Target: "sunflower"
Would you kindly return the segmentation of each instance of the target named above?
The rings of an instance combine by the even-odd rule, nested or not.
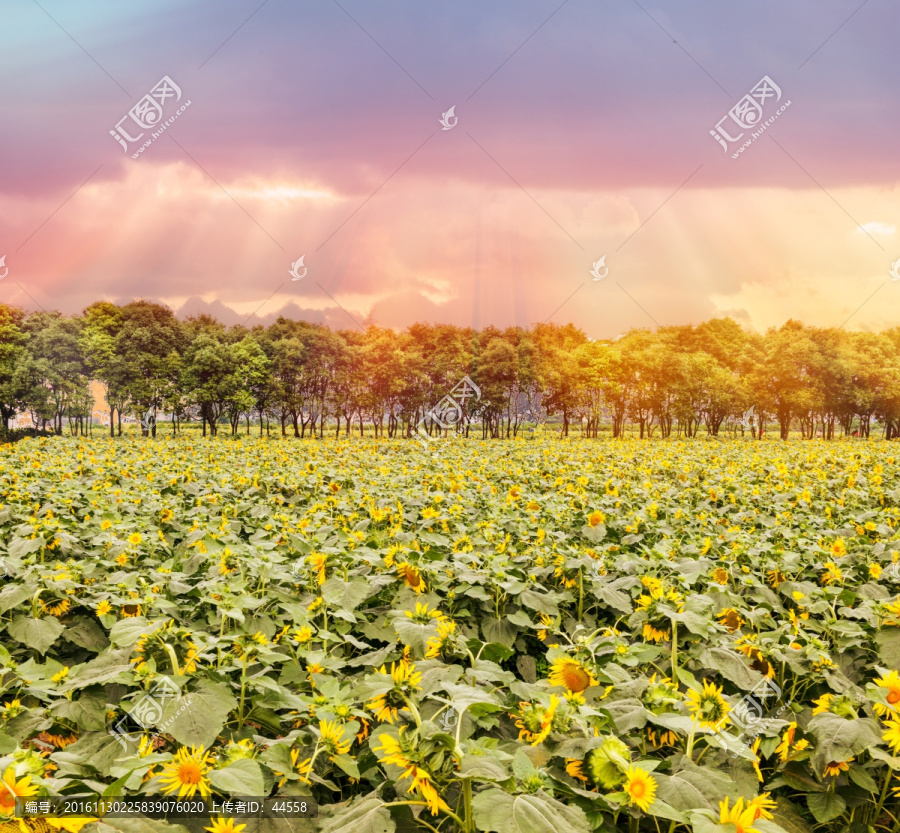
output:
[[[246,828],[247,824],[236,824],[235,820],[219,817],[214,820],[210,819],[212,823],[210,827],[203,828],[212,833],[240,833]]]
[[[16,798],[32,796],[36,794],[38,790],[36,786],[31,786],[31,775],[27,775],[16,782],[14,766],[9,766],[5,771],[0,782],[0,816],[10,817],[14,815]]]
[[[134,546],[139,545],[142,541],[142,535],[138,532],[133,532],[128,536],[127,541],[129,545]]]
[[[827,763],[824,768],[824,777],[837,776],[842,772],[849,771],[849,763],[853,762],[855,759],[852,757],[844,761],[832,761]]]
[[[198,790],[203,797],[211,796],[210,785],[207,776],[211,769],[212,757],[205,752],[203,748],[196,748],[192,746],[189,751],[185,746],[179,749],[174,758],[170,763],[163,765],[164,772],[160,780],[166,787],[163,794],[171,794],[177,792],[179,798],[188,797],[192,799]]]
[[[343,731],[340,725],[337,721],[329,721],[325,720],[320,722],[318,727],[321,735],[320,741],[322,745],[326,750],[333,760],[334,756],[343,755],[351,748],[352,740],[343,741]]]
[[[628,797],[629,803],[634,805],[646,812],[654,801],[657,788],[656,780],[645,770],[633,765],[626,770],[624,790]]]
[[[294,630],[293,637],[299,644],[304,644],[310,641],[313,636],[313,630],[308,624]]]
[[[48,604],[41,601],[41,607],[43,612],[53,616],[59,617],[65,614],[71,607],[71,602],[67,599],[62,599]]]
[[[314,553],[307,556],[306,561],[312,566],[316,576],[316,582],[320,587],[326,580],[326,565],[327,555]]]
[[[892,719],[886,722],[887,730],[883,733],[882,737],[891,747],[894,755],[900,754],[900,720]]]
[[[385,676],[389,675],[392,679],[393,685],[389,691],[377,697],[366,704],[366,708],[374,712],[378,722],[387,722],[393,724],[397,718],[399,712],[407,707],[407,696],[421,687],[421,673],[415,671],[415,665],[402,660],[398,663],[393,663],[389,673],[384,665],[378,669],[377,673]]]
[[[807,748],[809,744],[806,740],[795,741],[796,732],[797,726],[796,722],[790,722],[782,738],[781,742],[775,750],[778,755],[781,762],[784,763]]]
[[[311,784],[308,777],[312,763],[311,758],[307,758],[300,762],[300,750],[291,748],[290,757],[293,768],[299,777],[300,783]],[[279,790],[287,782],[288,778],[285,773],[273,770],[274,774],[279,778],[278,786]]]
[[[549,704],[546,708],[538,704],[523,702],[519,704],[520,710],[519,715],[512,715],[517,718],[515,724],[519,731],[519,740],[525,740],[534,746],[546,739],[552,728],[554,716],[561,699],[555,695],[551,695]]]
[[[842,539],[838,538],[830,545],[829,549],[831,553],[835,558],[839,558],[847,554],[846,545]]]
[[[603,524],[605,520],[605,516],[602,512],[598,511],[594,511],[588,515],[587,522],[589,527],[593,528]]]
[[[386,732],[379,737],[379,744],[373,747],[376,752],[384,753],[383,763],[396,765],[405,771],[399,779],[411,778],[412,782],[407,793],[417,791],[426,803],[432,815],[437,815],[439,810],[449,811],[447,804],[442,800],[433,784],[431,774],[420,765],[416,758],[414,748],[404,740],[404,726],[396,739]]]
[[[121,615],[125,618],[130,618],[140,616],[142,612],[142,606],[137,603],[128,603],[121,606]]]
[[[842,581],[844,577],[842,571],[832,562],[828,562],[823,565],[826,569],[820,578],[820,582],[824,585],[829,585],[833,583],[838,583]]]
[[[764,792],[755,797],[749,802],[748,807],[754,808],[754,820],[761,818],[765,820],[770,820],[774,818],[770,811],[777,807],[776,802],[771,799],[769,792]]]
[[[583,762],[578,759],[566,759],[565,771],[571,777],[581,781],[586,784],[588,783],[588,779],[583,770]]]
[[[886,700],[889,705],[885,706],[879,703],[874,703],[873,708],[880,716],[886,716],[897,713],[900,709],[900,678],[897,672],[892,670],[881,678],[875,681],[876,686],[886,689]]]
[[[786,579],[784,573],[777,569],[773,569],[766,572],[768,584],[774,589],[778,587],[780,583],[784,582]]]
[[[405,616],[411,619],[418,624],[429,624],[445,622],[448,618],[441,611],[436,608],[432,609],[429,608],[427,602],[416,602],[414,611],[405,611]]]
[[[157,669],[168,667],[176,674],[188,674],[196,671],[198,654],[198,649],[191,636],[191,632],[181,627],[176,627],[171,619],[168,623],[140,637],[134,647],[134,653],[130,661],[138,667],[151,660],[155,663]]]
[[[723,585],[727,584],[729,578],[729,574],[727,570],[721,567],[718,567],[713,571],[712,580],[718,584]]]
[[[425,657],[427,659],[437,659],[451,655],[454,649],[454,639],[456,628],[456,623],[450,620],[439,622],[436,636],[432,636],[427,639]]]
[[[688,709],[701,726],[713,729],[722,727],[729,711],[730,707],[721,696],[722,688],[716,686],[705,679],[702,692],[691,690],[686,695]]]
[[[546,614],[542,613],[540,615],[541,628],[539,628],[537,636],[541,641],[545,641],[547,637],[547,628],[555,624],[554,618]]]
[[[551,685],[565,687],[567,691],[580,693],[592,686],[597,685],[597,681],[589,669],[576,660],[569,657],[558,657],[551,665],[548,679]]]
[[[405,584],[418,594],[427,589],[425,582],[418,568],[406,562],[397,566],[397,570],[398,574]]]
[[[760,736],[757,736],[751,746],[751,751],[754,753],[755,757],[752,763],[755,772],[760,782],[764,782],[764,779],[759,766],[761,759],[759,752],[761,740]]]
[[[759,833],[751,825],[756,819],[757,808],[751,805],[744,807],[744,798],[738,798],[733,807],[729,808],[730,799],[727,797],[719,804],[720,812],[720,824],[733,824],[736,829],[736,833]]]
[[[661,730],[658,732],[648,725],[647,730],[647,737],[651,745],[659,747],[672,746],[676,744],[678,737],[674,731],[670,730]]]
[[[733,632],[739,628],[744,624],[744,620],[735,609],[729,608],[725,608],[717,616],[719,622],[731,631]]]

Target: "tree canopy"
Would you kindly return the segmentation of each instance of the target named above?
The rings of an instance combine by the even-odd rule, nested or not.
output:
[[[168,307],[141,299],[122,306],[97,301],[75,317],[44,311],[32,314],[0,303],[0,412],[5,426],[16,414],[30,414],[32,424],[56,433],[86,433],[95,404],[90,382],[100,385],[109,407],[109,431],[121,434],[123,417],[142,419],[148,434],[162,427],[146,415],[165,415],[175,434],[186,419],[197,419],[210,434],[257,424],[261,433],[275,425],[284,435],[321,436],[327,430],[399,436],[455,430],[484,437],[511,437],[549,417],[557,419],[564,434],[574,422],[591,438],[607,425],[615,438],[631,423],[641,437],[717,435],[725,425],[761,438],[768,424],[784,439],[792,429],[804,436],[832,438],[855,431],[867,437],[874,420],[884,423],[887,438],[900,436],[900,327],[877,333],[811,327],[792,320],[763,334],[746,331],[729,317],[650,331],[637,328],[613,340],[592,340],[573,325],[472,329],[443,324],[416,323],[401,333],[372,325],[365,329],[338,330],[281,317],[268,327],[227,326],[207,315],[179,320]],[[451,392],[467,376],[478,393],[455,401]],[[444,407],[453,410],[452,425],[440,416]]]

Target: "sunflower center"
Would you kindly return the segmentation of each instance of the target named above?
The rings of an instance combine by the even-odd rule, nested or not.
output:
[[[200,783],[202,779],[202,773],[200,769],[196,764],[191,763],[187,763],[182,765],[178,771],[178,776],[181,784],[196,785]]]
[[[887,703],[894,704],[900,701],[900,689],[892,689],[887,696]]]
[[[589,686],[590,679],[585,670],[576,666],[569,666],[564,670],[562,674],[565,687],[570,691],[579,693],[585,690]]]
[[[629,787],[630,794],[636,799],[642,799],[646,793],[646,785],[641,781],[634,781]]]

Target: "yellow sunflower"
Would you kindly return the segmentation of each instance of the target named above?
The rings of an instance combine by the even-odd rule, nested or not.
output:
[[[889,705],[885,706],[879,703],[874,703],[873,708],[879,715],[884,716],[895,714],[900,710],[899,702],[900,704],[900,674],[896,671],[891,670],[881,678],[875,681],[876,686],[886,689],[886,700]]]
[[[5,771],[0,783],[0,816],[10,817],[14,815],[16,798],[32,796],[38,792],[37,787],[31,785],[31,774],[16,781],[14,767],[10,766]]]
[[[398,574],[405,584],[418,594],[427,589],[425,582],[418,568],[405,562],[397,566],[397,570]]]
[[[405,727],[400,729],[398,739],[384,732],[379,738],[379,744],[374,747],[375,751],[384,753],[383,763],[396,765],[405,771],[399,779],[411,778],[412,782],[407,792],[417,791],[426,803],[432,815],[437,815],[439,810],[449,811],[449,807],[440,797],[432,781],[431,774],[420,765],[418,761],[414,760],[414,750],[406,744],[403,734]]]
[[[407,695],[420,688],[421,678],[421,673],[415,671],[415,665],[402,660],[398,663],[393,663],[389,673],[383,665],[376,673],[392,677],[393,687],[387,692],[375,698],[366,704],[366,708],[373,711],[379,722],[387,722],[393,724],[397,718],[399,712],[408,706]]]
[[[632,764],[625,772],[625,784],[623,789],[628,796],[629,803],[634,805],[646,812],[654,802],[657,786],[655,779],[646,771]]]
[[[235,820],[218,817],[216,820],[210,819],[212,826],[203,828],[211,833],[240,833],[246,828],[247,824],[236,824]]]
[[[838,776],[841,772],[849,771],[849,763],[853,762],[855,759],[852,757],[844,761],[833,762],[828,762],[824,768],[824,776]]]
[[[548,680],[552,685],[565,687],[567,691],[580,693],[592,686],[597,685],[597,681],[589,670],[581,663],[569,657],[558,657],[551,665]]]
[[[171,794],[177,792],[179,798],[187,797],[192,798],[199,791],[201,795],[205,797],[211,794],[209,781],[207,776],[211,769],[212,757],[205,752],[203,748],[196,748],[192,746],[189,751],[185,746],[179,749],[172,761],[163,767],[164,772],[160,780],[165,785],[164,794]]]
[[[738,798],[733,807],[729,808],[730,799],[727,796],[724,801],[719,803],[720,813],[720,824],[733,824],[736,829],[736,833],[759,833],[752,827],[752,823],[756,820],[756,807],[749,805],[745,807],[743,798]]]
[[[722,722],[730,711],[730,707],[721,696],[722,688],[716,686],[705,679],[702,692],[691,690],[686,694],[688,709],[701,726],[709,728],[720,728],[723,724]]]

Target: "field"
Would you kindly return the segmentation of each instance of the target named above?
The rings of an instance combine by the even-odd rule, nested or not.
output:
[[[312,797],[320,804],[318,820],[281,822],[281,830],[356,833],[480,831],[487,833],[586,833],[593,830],[748,833],[900,831],[900,475],[892,442],[833,442],[442,441],[423,449],[417,441],[158,438],[86,439],[58,437],[0,447],[0,832],[15,833],[10,797],[86,793]],[[165,823],[106,818],[99,833],[169,831]],[[213,826],[218,833],[236,830],[227,816]],[[25,822],[25,830],[51,831],[45,822]]]

